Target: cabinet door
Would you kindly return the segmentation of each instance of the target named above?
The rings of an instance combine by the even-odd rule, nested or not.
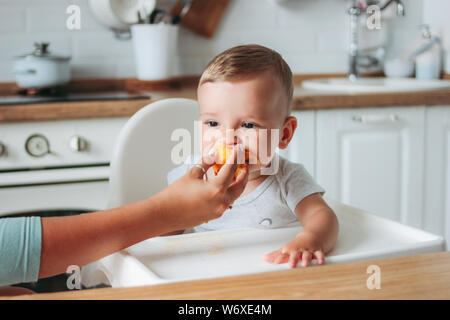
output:
[[[426,156],[425,193],[424,228],[428,231],[444,236],[447,241],[447,251],[450,246],[450,106],[440,107],[434,106],[427,108]]]
[[[296,131],[294,134],[293,138],[287,148],[283,150],[279,150],[279,154],[291,161],[303,164],[309,173],[314,177],[315,169],[315,111],[293,111],[291,115],[297,117],[298,125]]]
[[[317,160],[316,164],[317,180],[326,190],[328,196],[337,200],[387,218],[418,227],[422,226],[424,144],[424,125],[425,107],[398,107],[396,108],[379,108],[332,110],[322,110],[317,112]]]

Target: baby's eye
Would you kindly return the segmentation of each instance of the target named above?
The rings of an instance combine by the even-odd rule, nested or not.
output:
[[[242,125],[242,127],[249,129],[257,127],[256,126],[256,125],[252,123],[248,122],[244,122]]]
[[[216,127],[218,124],[218,122],[210,120],[211,121],[207,121],[206,124],[211,127]]]

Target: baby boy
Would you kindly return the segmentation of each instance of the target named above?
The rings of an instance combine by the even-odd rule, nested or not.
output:
[[[282,57],[275,51],[259,45],[242,45],[227,50],[215,57],[207,66],[200,79],[197,91],[200,113],[199,119],[202,124],[202,152],[207,153],[212,150],[210,146],[219,144],[229,146],[241,144],[246,151],[257,159],[248,165],[249,175],[248,182],[243,193],[221,217],[193,228],[197,232],[242,227],[262,226],[279,227],[298,221],[303,227],[296,237],[279,249],[264,256],[265,261],[273,263],[288,263],[290,267],[300,266],[307,267],[314,258],[318,264],[324,264],[324,257],[334,246],[338,233],[338,221],[333,211],[322,198],[325,191],[317,184],[301,164],[291,162],[276,154],[276,148],[285,149],[291,140],[297,126],[297,119],[291,115],[291,105],[293,94],[292,72]],[[184,165],[173,170],[168,177],[170,183],[185,173],[191,167]],[[207,173],[207,177],[214,177],[214,172],[211,167]]]

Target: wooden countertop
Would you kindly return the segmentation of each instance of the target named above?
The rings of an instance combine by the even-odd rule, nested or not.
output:
[[[93,118],[118,117],[129,117],[141,108],[152,102],[160,99],[178,97],[196,99],[196,89],[192,86],[175,89],[143,90],[138,92],[150,96],[150,99],[121,100],[117,101],[98,101],[64,102],[6,105],[0,105],[0,123],[27,121],[36,121]],[[450,90],[439,90],[419,92],[380,93],[370,94],[347,94],[303,89],[300,85],[296,85],[294,91],[293,110],[302,110],[374,107],[405,106],[415,106],[450,105]]]
[[[93,118],[122,117],[130,117],[141,108],[157,100],[176,97],[183,98],[196,99],[196,91],[190,88],[174,89],[146,91],[145,95],[151,97],[147,99],[118,100],[104,101],[90,101],[68,102],[56,102],[28,104],[0,105],[0,123],[16,122],[23,121],[35,121],[58,120]]]
[[[450,89],[422,91],[406,92],[376,93],[365,93],[351,94],[312,90],[308,90],[304,89],[300,86],[296,86],[294,91],[293,110],[324,109],[360,108],[375,107],[408,106],[419,106],[450,105]]]
[[[305,299],[450,299],[450,251],[434,253],[350,263],[319,266],[265,273],[177,283],[127,288],[106,288],[57,293],[28,295],[18,296],[13,299],[203,299]],[[372,273],[366,273],[369,265],[377,265],[380,269],[381,288],[369,290],[366,283]]]

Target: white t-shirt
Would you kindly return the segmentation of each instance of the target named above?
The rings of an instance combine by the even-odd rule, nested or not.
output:
[[[279,165],[278,170],[275,174],[268,177],[250,193],[237,199],[233,204],[231,209],[227,209],[220,218],[209,221],[194,228],[195,232],[209,231],[235,228],[268,226],[273,227],[281,227],[294,222],[298,221],[294,211],[298,203],[307,196],[316,193],[324,194],[325,190],[317,184],[302,164],[292,162],[279,156]],[[194,164],[184,164],[172,170],[168,175],[168,180],[169,184],[185,174]]]

